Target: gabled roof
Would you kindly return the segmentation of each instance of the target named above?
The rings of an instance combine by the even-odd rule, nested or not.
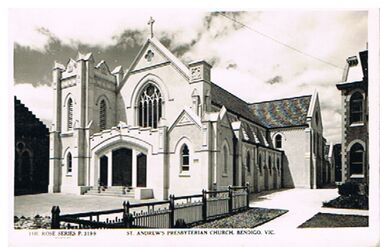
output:
[[[261,123],[268,128],[277,128],[298,126],[302,126],[307,124],[307,115],[311,100],[312,96],[310,95],[303,96],[283,99],[256,103],[249,105],[251,112],[258,120]]]
[[[250,110],[248,106],[249,106],[249,104],[241,99],[222,88],[217,85],[213,83],[211,83],[211,99],[212,103],[220,107],[224,106],[228,109],[227,110],[233,113],[245,118],[246,119],[254,122],[260,125],[262,125]]]

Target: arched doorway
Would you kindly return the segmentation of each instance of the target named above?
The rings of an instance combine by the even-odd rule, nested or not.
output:
[[[131,186],[132,184],[132,150],[130,149],[125,148],[121,148],[116,150],[112,151],[112,185],[115,186]]]
[[[146,187],[146,181],[147,163],[147,158],[145,154],[141,153],[138,155],[137,156],[137,187]]]
[[[102,156],[100,159],[100,185],[105,186],[109,185],[108,184],[108,157],[106,156]]]

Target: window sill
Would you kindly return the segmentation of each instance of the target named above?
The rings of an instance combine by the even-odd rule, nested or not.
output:
[[[179,175],[179,177],[190,177],[190,173],[188,172],[181,172]]]
[[[222,176],[223,177],[228,177],[228,174],[227,173],[223,173]]]
[[[349,127],[359,127],[364,126],[364,122],[357,122],[350,124]]]
[[[354,179],[357,178],[364,178],[364,174],[354,174],[349,177]]]
[[[61,133],[61,137],[66,137],[73,136],[74,132],[73,134],[73,131],[68,131],[70,132]]]
[[[72,177],[72,173],[68,173],[67,172],[66,177]]]

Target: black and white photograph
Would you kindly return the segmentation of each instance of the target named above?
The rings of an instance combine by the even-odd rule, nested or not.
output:
[[[166,246],[191,245],[190,239],[198,239],[214,245],[259,246],[346,246],[378,246],[376,215],[378,209],[379,165],[373,155],[378,155],[379,69],[379,9],[365,9],[112,9],[78,8],[62,9],[32,8],[14,8],[8,10],[10,77],[8,81],[10,114],[9,157],[10,246],[83,246],[88,242],[95,246],[113,245]]]

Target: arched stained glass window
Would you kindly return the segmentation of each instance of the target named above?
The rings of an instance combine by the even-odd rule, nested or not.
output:
[[[67,154],[66,164],[67,168],[67,174],[71,174],[72,172],[72,156],[70,152]]]
[[[247,171],[250,172],[251,172],[251,161],[250,163],[251,159],[250,154],[248,151],[246,157],[246,161]]]
[[[223,170],[224,174],[227,174],[228,168],[228,150],[226,146],[224,146],[223,149]]]
[[[148,84],[142,92],[139,98],[138,113],[138,122],[139,126],[144,127],[148,127],[157,128],[158,122],[162,116],[162,103],[163,99],[160,90],[156,86],[152,84]]]
[[[185,144],[184,144],[181,149],[181,171],[189,171],[190,169],[190,158],[188,146]]]
[[[71,98],[69,98],[67,102],[67,128],[68,130],[72,130],[73,126],[73,102]]]
[[[279,134],[278,133],[275,137],[275,147],[278,148],[282,148],[282,136]]]
[[[100,103],[99,116],[99,126],[100,130],[104,130],[106,129],[107,121],[106,103],[104,99],[102,99]]]

